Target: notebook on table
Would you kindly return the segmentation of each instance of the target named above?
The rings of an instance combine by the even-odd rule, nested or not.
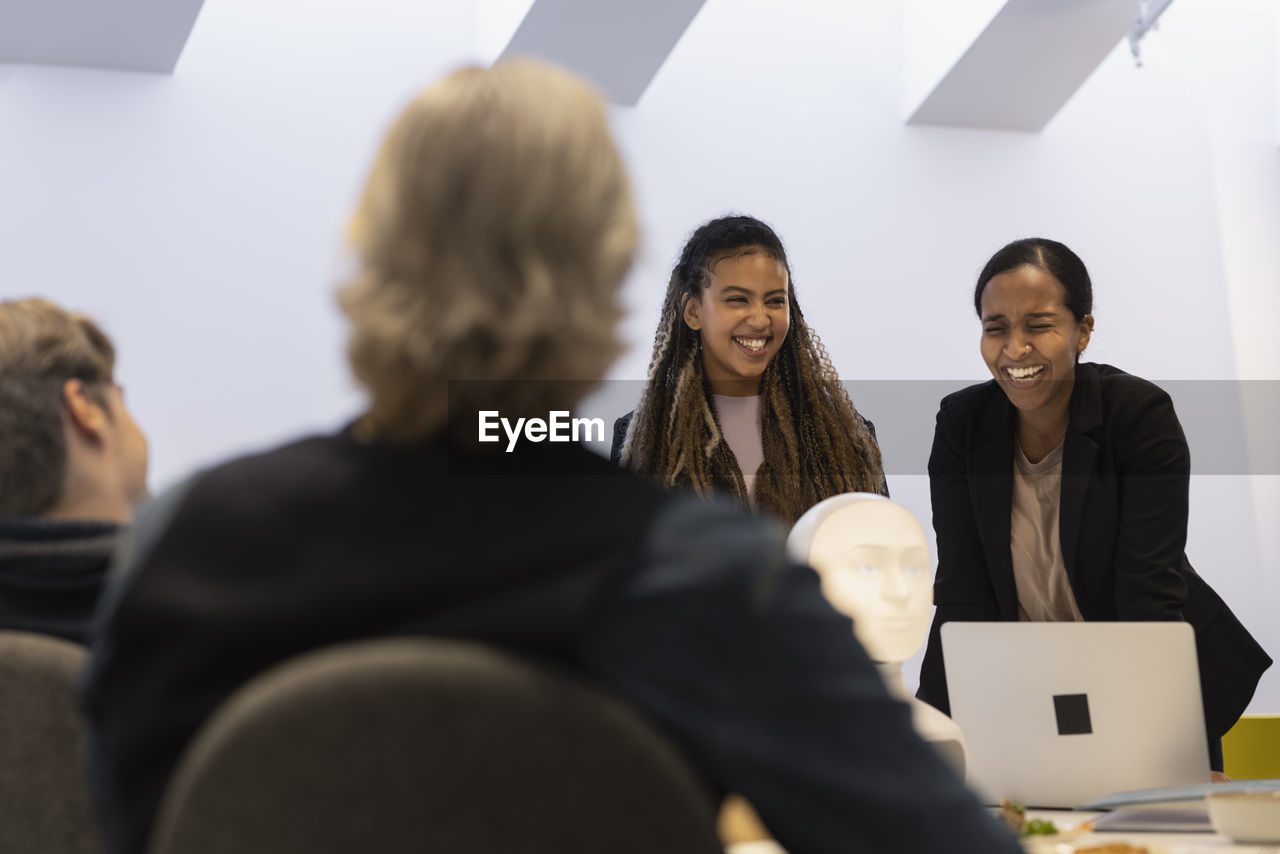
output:
[[[1113,792],[1201,783],[1209,779],[1208,755],[1193,629],[1185,623],[951,623],[941,629],[951,713],[964,735],[968,762],[967,782],[989,804],[1006,799],[1032,807],[1067,808],[1093,802]]]
[[[1119,792],[1107,796],[1095,802],[1083,805],[1079,809],[1094,811],[1109,811],[1106,815],[1094,820],[1094,830],[1101,831],[1172,833],[1176,832],[1215,833],[1208,812],[1207,797],[1210,793],[1221,794],[1280,791],[1280,778],[1243,780],[1221,783],[1200,783],[1193,785]]]

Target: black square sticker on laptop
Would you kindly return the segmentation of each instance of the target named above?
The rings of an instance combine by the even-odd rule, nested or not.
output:
[[[1091,734],[1092,730],[1087,694],[1065,694],[1053,696],[1055,710],[1059,735]]]

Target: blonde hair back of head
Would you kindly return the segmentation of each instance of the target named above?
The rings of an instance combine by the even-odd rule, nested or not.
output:
[[[511,412],[544,411],[572,406],[621,351],[615,328],[621,313],[617,292],[633,258],[638,232],[629,181],[608,127],[605,106],[591,87],[571,74],[539,62],[522,60],[456,71],[421,93],[399,116],[382,145],[350,229],[359,271],[338,295],[352,326],[348,352],[355,376],[371,395],[370,407],[358,428],[362,437],[407,443],[443,432],[451,404],[466,412],[472,400],[499,401]]]

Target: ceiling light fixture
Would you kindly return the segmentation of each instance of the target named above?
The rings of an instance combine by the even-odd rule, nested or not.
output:
[[[1138,0],[1138,14],[1130,29],[1128,37],[1130,48],[1137,68],[1143,67],[1140,45],[1141,40],[1150,30],[1157,29],[1159,18],[1172,3],[1172,0]]]

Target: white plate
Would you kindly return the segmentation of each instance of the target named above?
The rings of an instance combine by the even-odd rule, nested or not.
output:
[[[1239,843],[1280,843],[1280,790],[1248,792],[1209,792],[1207,797],[1210,820],[1217,831]]]

